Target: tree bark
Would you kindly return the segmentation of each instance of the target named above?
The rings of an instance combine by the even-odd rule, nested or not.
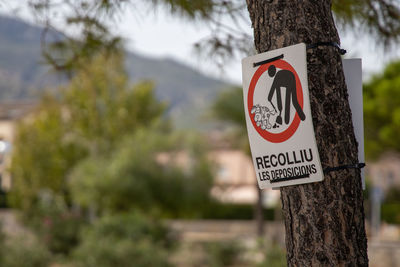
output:
[[[327,173],[323,182],[292,186],[281,188],[281,199],[286,232],[286,242],[288,266],[368,266],[367,245],[364,222],[363,198],[360,174],[359,169],[349,169]],[[317,144],[323,168],[358,163],[357,148],[352,122],[341,58],[335,47],[323,46],[307,50],[307,65],[311,107]],[[246,0],[254,32],[255,46],[259,53],[303,42],[307,44],[330,41],[341,43],[332,17],[330,0],[294,0],[290,1],[280,0]]]

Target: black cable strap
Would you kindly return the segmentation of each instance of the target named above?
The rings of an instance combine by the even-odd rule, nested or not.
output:
[[[341,48],[339,44],[335,42],[316,42],[318,43],[308,44],[307,44],[306,48],[308,49],[312,49],[321,46],[332,46],[336,48],[342,56],[348,52],[346,50]]]
[[[275,179],[270,180],[270,183],[275,183],[280,182],[289,181],[297,179],[308,178],[310,177],[310,174],[305,174],[301,175],[292,177],[281,178]]]
[[[367,165],[364,163],[359,163],[355,164],[343,165],[336,167],[330,167],[323,169],[324,174],[334,171],[353,168],[358,169],[364,168]],[[286,181],[297,180],[295,179],[309,178],[310,176],[310,174],[303,174],[305,175],[300,175],[298,176],[281,178],[270,180],[270,183],[284,182]]]
[[[330,172],[339,170],[355,168],[353,169],[360,169],[365,167],[367,165],[364,163],[355,163],[357,164],[341,165],[343,166],[334,167],[330,167],[323,169],[323,171],[325,174]]]

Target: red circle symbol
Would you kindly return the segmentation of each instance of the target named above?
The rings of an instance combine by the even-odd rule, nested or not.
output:
[[[296,93],[299,104],[303,110],[303,92],[300,80],[296,72],[292,66],[287,62],[283,60],[278,60],[276,61],[262,65],[257,69],[253,76],[249,87],[247,101],[248,109],[248,113],[251,119],[252,124],[256,130],[262,137],[268,141],[275,143],[280,143],[285,141],[289,139],[295,133],[299,126],[300,122],[300,118],[296,112],[293,120],[287,129],[280,133],[272,133],[262,129],[258,127],[251,113],[251,110],[253,106],[253,101],[255,88],[259,79],[264,72],[267,71],[270,65],[274,65],[278,68],[291,71],[294,75],[296,80]]]

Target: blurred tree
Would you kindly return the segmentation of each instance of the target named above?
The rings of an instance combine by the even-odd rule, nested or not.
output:
[[[17,233],[13,233],[12,235],[7,235],[3,232],[2,221],[0,221],[0,267],[37,267],[48,266],[51,260],[51,256],[48,250],[34,238],[31,236],[23,236]]]
[[[364,109],[366,144],[366,156],[373,159],[378,157],[382,152],[390,150],[400,152],[400,142],[398,138],[400,134],[400,61],[389,64],[381,74],[375,75],[368,83],[364,84]]]
[[[8,238],[5,245],[3,248],[5,253],[0,261],[0,266],[9,267],[37,267],[50,266],[53,259],[51,254],[43,244],[34,238],[29,238],[22,236],[11,237],[9,240]]]
[[[140,210],[144,213],[158,215],[171,218],[194,217],[199,217],[210,204],[209,192],[212,184],[212,175],[209,165],[204,157],[204,153],[185,153],[189,148],[182,145],[184,138],[180,136],[178,137],[154,127],[139,129],[132,135],[126,137],[113,152],[106,155],[90,157],[78,165],[70,175],[70,185],[73,201],[83,207],[94,207],[99,215],[120,213],[129,210]]]
[[[220,119],[231,123],[241,129],[241,131],[246,131],[245,127],[245,116],[243,110],[244,107],[243,102],[243,92],[241,87],[235,87],[227,90],[221,93],[218,97],[213,105],[213,110],[215,115]]]
[[[149,82],[142,82],[131,88],[120,55],[112,59],[101,57],[95,59],[93,63],[88,66],[84,66],[67,87],[63,89],[63,94],[64,102],[62,103],[64,115],[71,129],[66,137],[70,142],[77,143],[81,146],[86,148],[92,154],[98,155],[108,151],[120,140],[123,135],[132,133],[141,127],[146,127],[151,125],[156,121],[161,120],[164,122],[159,125],[168,129],[168,119],[162,118],[166,105],[155,98],[153,90],[153,85]]]
[[[392,186],[385,194],[381,209],[381,219],[387,223],[394,224],[399,224],[400,222],[400,187],[396,186]]]
[[[286,261],[286,257],[284,249],[281,248],[279,244],[272,242],[273,243],[266,245],[266,250],[264,254],[264,258],[262,262],[258,264],[257,263],[257,267],[267,267],[271,266],[278,267],[283,267],[287,266]]]
[[[57,96],[48,95],[44,97],[37,111],[21,122],[17,128],[11,169],[14,183],[11,194],[14,207],[21,209],[27,222],[43,240],[52,253],[68,254],[72,248],[79,243],[79,233],[84,221],[87,210],[92,219],[108,214],[117,214],[131,210],[140,210],[144,213],[171,218],[178,217],[199,217],[207,207],[210,201],[209,193],[212,182],[211,167],[205,157],[205,146],[190,136],[186,138],[172,131],[168,119],[163,116],[165,105],[156,99],[150,82],[142,82],[133,87],[129,86],[122,64],[120,55],[110,58],[98,57],[90,64],[81,68],[68,85],[63,88]],[[174,159],[177,154],[185,154],[182,163]]]
[[[221,121],[226,123],[233,128],[234,133],[233,134],[232,146],[241,149],[246,152],[246,154],[250,155],[246,126],[244,110],[243,97],[243,92],[242,88],[238,87],[233,87],[226,90],[219,95],[215,101],[212,106],[212,115],[217,119]]]
[[[0,222],[0,266],[4,266],[5,247],[5,239],[6,239],[5,235],[3,231],[3,222]]]
[[[400,187],[398,187],[394,186],[396,187],[391,187],[385,195],[384,201],[388,203],[400,203]]]
[[[13,179],[13,186],[10,198],[12,205],[21,209],[26,212],[27,218],[35,212],[32,208],[38,203],[39,197],[42,190],[48,189],[56,193],[68,195],[66,185],[66,175],[72,166],[74,166],[87,152],[85,149],[70,142],[66,142],[64,137],[68,129],[62,117],[62,113],[59,100],[49,96],[43,98],[42,103],[33,116],[18,124],[13,150],[11,171]]]
[[[105,59],[100,56],[91,64],[82,69],[71,82],[68,86],[63,89],[58,97],[48,96],[44,97],[36,112],[18,125],[15,141],[11,170],[13,177],[13,187],[11,198],[14,205],[29,214],[37,202],[42,192],[47,190],[56,195],[61,194],[69,204],[69,192],[66,181],[69,173],[76,164],[89,155],[99,155],[110,152],[111,148],[118,142],[123,135],[132,133],[138,128],[149,125],[160,119],[164,110],[164,105],[155,99],[151,85],[147,83],[138,84],[133,88],[129,86],[119,57]]]
[[[157,220],[148,218],[137,213],[132,213],[103,217],[82,233],[83,242],[76,249],[74,255],[76,266],[91,266],[104,267],[115,266],[126,267],[133,266],[142,267],[153,266],[158,267],[167,266],[171,266],[168,261],[168,257],[174,246],[175,241],[169,230]]]
[[[213,267],[236,266],[242,266],[250,264],[248,263],[246,264],[243,259],[244,246],[236,240],[227,240],[225,241],[217,241],[205,243],[203,245],[206,256],[204,262],[205,266]]]
[[[213,112],[217,119],[224,121],[232,125],[236,131],[235,136],[233,139],[235,143],[233,145],[238,147],[243,150],[246,154],[250,156],[250,147],[248,142],[245,118],[244,112],[243,93],[243,89],[239,87],[235,87],[220,94],[213,105]],[[256,182],[257,198],[257,202],[254,209],[254,217],[257,223],[257,230],[258,236],[262,236],[264,232],[263,203],[263,197],[262,192],[259,188]]]
[[[13,185],[11,196],[13,206],[21,210],[26,222],[53,254],[69,255],[70,251],[82,242],[82,251],[93,250],[100,260],[105,257],[103,265],[89,264],[93,259],[78,253],[80,262],[85,266],[108,266],[118,258],[122,266],[130,266],[129,262],[136,258],[137,265],[167,266],[165,248],[158,244],[150,232],[144,232],[140,240],[110,236],[105,239],[110,246],[99,244],[95,230],[88,237],[79,235],[83,226],[88,225],[87,214],[92,220],[99,218],[102,224],[104,215],[118,216],[126,211],[139,211],[163,218],[190,217],[199,217],[210,203],[209,193],[212,183],[212,169],[205,157],[205,146],[190,136],[186,138],[172,131],[167,118],[162,116],[166,106],[155,98],[150,82],[142,82],[133,87],[129,86],[120,57],[116,56],[111,58],[98,57],[90,64],[81,68],[68,85],[63,88],[57,96],[46,95],[35,112],[19,123],[14,146],[12,165]],[[183,152],[185,161],[179,162],[175,157]],[[161,252],[156,254],[151,253],[152,249]],[[116,247],[114,241],[120,242]]]
[[[36,234],[39,239],[47,248],[52,254],[64,255],[68,255],[73,248],[80,242],[79,234],[80,234],[81,227],[87,224],[87,220],[78,209],[69,207],[62,195],[57,195],[43,189],[41,192],[41,197],[32,209],[36,212],[25,221],[27,226]]]
[[[68,85],[61,89],[57,96],[46,95],[35,112],[19,123],[13,149],[11,172],[13,177],[13,185],[10,198],[13,206],[21,210],[26,223],[34,230],[52,253],[68,254],[72,248],[78,244],[80,229],[86,220],[85,213],[79,211],[79,203],[76,203],[68,183],[71,172],[85,160],[97,157],[109,158],[124,136],[132,134],[139,129],[156,124],[155,131],[169,132],[169,124],[167,118],[162,117],[166,106],[155,98],[151,83],[143,82],[133,86],[129,85],[119,53],[113,56],[106,58],[100,56],[93,59],[92,63],[82,67]],[[85,183],[90,182],[90,177],[81,177]],[[101,165],[100,170],[105,168]]]
[[[400,39],[400,7],[398,1],[388,0],[357,0],[353,1],[339,0],[332,0],[332,10],[334,13],[338,23],[345,27],[353,28],[357,33],[360,29],[365,32],[370,33],[376,42],[385,45],[394,44]]]

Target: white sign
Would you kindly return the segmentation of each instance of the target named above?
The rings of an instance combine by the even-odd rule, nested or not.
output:
[[[365,163],[364,142],[363,108],[362,81],[362,63],[361,59],[343,59],[343,65],[344,73],[349,96],[349,102],[352,113],[352,120],[354,128],[355,135],[358,145],[358,159],[360,163]],[[365,173],[364,169],[361,169],[362,185],[365,190]]]
[[[267,52],[246,58],[242,60],[244,106],[248,133],[253,161],[257,176],[258,184],[261,189],[322,181],[324,177],[316,144],[310,107],[307,74],[306,51],[306,44],[299,44]]]

